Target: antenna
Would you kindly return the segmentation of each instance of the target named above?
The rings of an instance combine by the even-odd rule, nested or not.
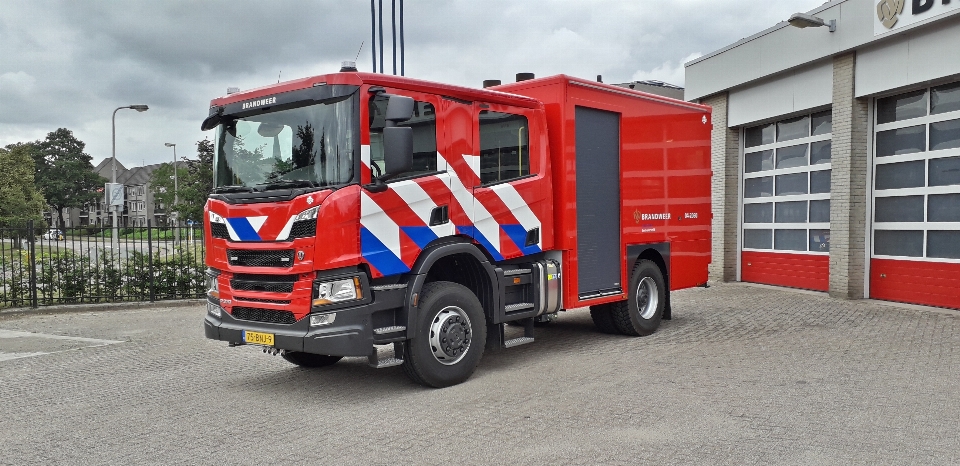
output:
[[[363,44],[364,46],[364,41],[362,41],[359,49],[356,56],[354,61],[356,61],[359,57],[359,55],[362,50]]]
[[[280,70],[280,72],[278,74],[278,84],[280,81],[280,77],[282,73],[282,70]]]

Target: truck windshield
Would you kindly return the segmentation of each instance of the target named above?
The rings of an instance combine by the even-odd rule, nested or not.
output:
[[[233,189],[262,191],[295,187],[334,187],[354,181],[355,149],[358,135],[357,93],[327,102],[265,113],[226,121],[218,127],[217,153],[214,162],[215,191],[225,192]]]

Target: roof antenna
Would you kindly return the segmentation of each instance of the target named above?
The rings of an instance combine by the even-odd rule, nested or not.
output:
[[[280,70],[280,72],[278,74],[278,84],[280,81],[280,77],[282,73],[282,70]]]
[[[364,41],[362,41],[359,49],[354,61],[358,60],[360,52],[362,51],[362,48],[364,44]]]

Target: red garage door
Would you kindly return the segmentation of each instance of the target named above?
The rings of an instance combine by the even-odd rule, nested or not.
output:
[[[951,83],[877,99],[875,109],[872,247],[870,294],[871,298],[960,309],[960,83]]]
[[[823,291],[828,291],[829,277],[831,148],[832,127],[831,110],[805,114],[743,129],[742,188],[741,277],[743,281]]]

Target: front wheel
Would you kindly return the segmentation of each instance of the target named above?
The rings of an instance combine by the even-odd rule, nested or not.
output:
[[[611,305],[611,314],[618,330],[624,335],[639,336],[645,336],[654,333],[659,326],[662,318],[666,300],[666,291],[665,281],[659,267],[654,262],[647,260],[641,260],[635,267],[631,275],[630,290],[627,301],[622,301]]]
[[[475,370],[481,358],[486,338],[486,323],[481,304],[472,291],[461,285],[450,282],[432,282],[425,285],[421,292],[418,321],[415,338],[407,342],[405,350],[404,370],[411,379],[423,385],[440,388],[458,384],[469,378]]]

